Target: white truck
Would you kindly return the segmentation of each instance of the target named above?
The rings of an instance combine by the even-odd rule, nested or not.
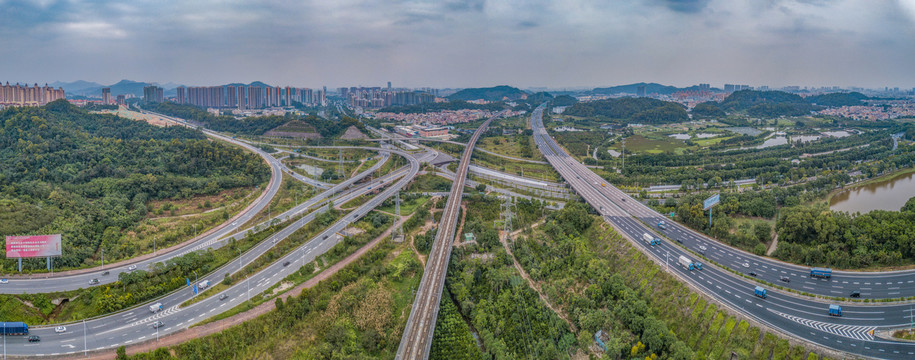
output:
[[[693,262],[688,258],[684,256],[680,255],[678,260],[679,264],[683,266],[685,268],[689,270],[694,270],[695,267]]]
[[[154,304],[149,306],[149,310],[154,313],[159,311],[162,310],[162,304],[160,303],[156,303]]]
[[[652,236],[648,233],[644,233],[642,237],[644,241],[646,241],[650,246],[653,245],[659,245],[660,243],[660,239]]]
[[[205,280],[201,282],[199,282],[197,287],[199,292],[209,287],[210,283],[209,280]]]

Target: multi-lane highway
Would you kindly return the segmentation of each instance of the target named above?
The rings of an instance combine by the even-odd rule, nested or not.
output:
[[[81,353],[86,349],[90,351],[106,349],[153,340],[160,336],[181,330],[242,303],[250,297],[256,296],[325,252],[341,240],[336,234],[366,214],[406,186],[419,172],[419,160],[406,152],[391,149],[387,150],[404,157],[408,160],[407,170],[394,170],[385,180],[392,179],[400,174],[401,179],[392,184],[390,180],[383,183],[390,185],[379,194],[360,206],[301,246],[247,279],[222,292],[228,297],[221,301],[217,295],[184,308],[180,304],[195,296],[190,288],[185,288],[128,310],[83,322],[66,325],[67,331],[63,333],[54,333],[54,326],[32,328],[29,334],[42,336],[42,342],[29,343],[25,336],[11,336],[6,339],[6,353],[13,355],[31,355],[36,356]],[[202,277],[198,281],[209,280],[213,283],[221,281],[225,273],[235,273],[274,245],[272,241],[264,241],[245,254],[213,272]],[[269,238],[279,241],[289,236],[313,218],[314,212],[310,216],[292,223]],[[152,303],[161,303],[164,309],[154,313],[147,310]],[[362,194],[354,191],[335,200],[346,201]],[[160,321],[164,324],[158,328],[151,326]],[[363,184],[360,188],[366,190],[371,184]]]
[[[614,192],[612,186],[568,155],[546,132],[542,123],[543,105],[533,112],[531,120],[536,144],[548,161],[576,191],[618,231],[669,271],[706,295],[781,334],[794,337],[831,350],[876,358],[897,359],[915,359],[915,344],[884,340],[874,337],[875,330],[905,326],[912,322],[911,304],[871,305],[842,304],[843,316],[837,317],[828,315],[829,301],[797,295],[770,288],[766,299],[755,297],[753,289],[759,284],[751,280],[737,276],[720,267],[706,263],[702,270],[689,270],[676,263],[680,255],[697,261],[696,255],[681,246],[665,239],[658,245],[650,245],[640,238],[646,233],[658,236],[653,226],[648,226],[629,211],[631,207],[617,205],[637,202],[623,194]],[[704,246],[716,245],[712,252],[724,247],[705,239]],[[669,228],[665,235],[677,231]]]
[[[382,148],[365,148],[381,151],[382,159],[366,170],[316,195],[291,209],[261,223],[246,229],[240,228],[266,206],[279,189],[280,181],[272,181],[267,195],[248,211],[234,218],[211,233],[183,245],[161,250],[154,256],[134,261],[100,267],[91,271],[68,275],[55,275],[47,274],[35,275],[30,278],[22,277],[10,278],[7,284],[0,285],[0,293],[16,294],[27,293],[41,293],[73,290],[112,283],[117,281],[120,273],[129,271],[128,266],[134,265],[140,270],[148,269],[154,264],[185,255],[190,252],[212,248],[217,248],[225,244],[228,239],[240,239],[249,231],[262,228],[269,223],[275,220],[282,222],[324,203],[330,197],[339,194],[357,182],[363,180],[383,166],[390,156],[390,151]],[[267,159],[275,174],[279,174],[283,165],[279,161],[255,146],[213,133],[208,135],[227,140],[256,152]],[[89,285],[92,279],[99,279],[97,284]],[[102,274],[108,271],[108,275]]]
[[[461,157],[449,197],[446,203],[426,265],[420,284],[416,292],[409,317],[395,358],[403,360],[408,359],[428,359],[438,313],[440,301],[449,262],[464,185],[474,146],[480,136],[488,126],[501,113],[484,122],[474,133]]]

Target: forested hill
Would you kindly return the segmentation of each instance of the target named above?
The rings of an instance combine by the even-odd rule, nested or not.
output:
[[[803,98],[798,95],[780,91],[767,91],[741,90],[728,95],[719,106],[723,109],[729,111],[745,111],[748,115],[760,117],[795,116],[805,115],[820,108],[809,103]]]
[[[600,116],[626,123],[659,124],[681,122],[689,120],[685,107],[679,104],[648,98],[628,98],[620,98],[576,103],[565,110],[564,115],[589,117],[594,116]]]
[[[59,100],[42,107],[11,108],[0,111],[0,186],[0,235],[63,233],[64,256],[56,262],[57,266],[76,267],[92,263],[103,245],[107,259],[121,258],[137,250],[127,238],[132,229],[146,217],[148,200],[187,198],[197,195],[218,193],[223,190],[258,185],[269,179],[270,170],[257,155],[218,142],[206,140],[199,131],[176,127],[161,128],[142,122],[118,118],[112,115],[92,114]],[[12,269],[12,261],[0,255],[2,269]],[[160,245],[170,240],[160,238]]]
[[[470,88],[461,90],[449,96],[448,99],[453,101],[456,100],[466,101],[482,99],[488,101],[516,100],[528,95],[524,91],[510,86],[503,85],[487,88]]]

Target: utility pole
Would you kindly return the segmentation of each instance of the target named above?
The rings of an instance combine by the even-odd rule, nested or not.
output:
[[[401,218],[401,200],[399,195],[400,191],[398,191],[395,196],[395,222],[398,222]],[[402,222],[399,222],[397,226],[394,231],[394,235],[392,238],[395,242],[399,242],[403,241],[404,236],[402,226]]]
[[[625,137],[623,137],[622,140],[622,150],[621,154],[622,162],[622,170],[624,173],[625,167]]]
[[[87,337],[87,332],[86,321],[84,318],[83,322],[84,326],[84,356],[88,357]],[[5,345],[4,348],[5,350]]]

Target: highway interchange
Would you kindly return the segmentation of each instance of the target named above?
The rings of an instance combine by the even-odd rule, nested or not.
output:
[[[827,307],[832,302],[793,294],[769,288],[768,297],[764,299],[754,296],[754,289],[758,284],[707,262],[702,270],[688,270],[676,264],[676,259],[682,255],[694,260],[698,259],[695,254],[666,239],[659,245],[652,246],[641,240],[642,234],[649,233],[658,236],[658,231],[636,218],[644,216],[654,224],[660,215],[650,216],[637,203],[571,157],[547,134],[542,122],[543,105],[532,113],[531,124],[537,146],[550,163],[574,189],[618,231],[663,266],[669,263],[669,271],[703,293],[775,331],[804,340],[821,347],[848,353],[876,358],[895,359],[912,359],[915,355],[915,343],[882,340],[873,336],[873,330],[904,326],[912,322],[911,304],[869,305],[842,303],[843,317],[828,316]],[[714,241],[691,232],[675,230],[679,225],[670,224],[664,234],[673,238],[684,237],[684,246],[709,246],[711,258],[726,265],[749,261],[750,265],[773,272],[782,270],[771,270],[773,263],[745,254],[731,262],[724,261],[731,249]],[[794,271],[796,280],[790,283],[805,283],[802,278],[808,273],[805,268],[795,267],[784,270],[789,274]],[[870,282],[886,284],[886,280],[878,280],[883,274],[855,274],[870,278]],[[823,281],[813,285],[826,288],[830,282]],[[842,275],[834,276],[832,282],[843,281]],[[690,243],[686,236],[695,237]],[[740,264],[738,270],[744,271]]]
[[[729,247],[671,221],[617,189],[564,152],[542,126],[542,105],[533,112],[531,122],[537,147],[568,184],[608,222],[661,265],[668,264],[670,272],[704,294],[781,334],[798,338],[828,349],[875,358],[898,359],[915,359],[915,344],[874,338],[874,330],[907,326],[913,322],[913,311],[909,303],[869,304],[837,302],[794,294],[764,285],[769,291],[766,300],[753,296],[753,288],[760,284],[749,278],[737,276],[715,263],[745,274],[755,271],[759,279],[795,290],[829,297],[846,297],[851,290],[858,290],[866,298],[895,298],[915,295],[915,278],[912,271],[875,273],[834,271],[832,279],[810,279],[808,268],[760,257]],[[6,353],[14,355],[55,355],[97,350],[138,343],[181,330],[242,303],[250,296],[258,295],[340,241],[335,234],[379,205],[414,178],[419,170],[419,163],[436,157],[435,152],[427,151],[417,156],[384,145],[385,149],[376,148],[384,158],[371,168],[340,184],[335,185],[269,221],[283,221],[304,214],[300,220],[295,221],[267,239],[282,240],[306,224],[327,207],[328,199],[340,204],[369,192],[369,187],[387,184],[385,190],[354,210],[306,243],[254,275],[224,291],[228,298],[221,300],[214,296],[186,307],[178,305],[194,296],[190,289],[182,289],[134,308],[67,326],[67,333],[55,334],[52,326],[32,328],[32,333],[43,337],[41,343],[27,343],[24,337],[7,337]],[[489,119],[475,133],[461,159],[449,199],[398,351],[397,359],[427,358],[447,269],[456,218],[460,197],[475,143],[482,131],[493,119]],[[142,268],[188,252],[222,246],[231,238],[240,238],[250,229],[240,230],[236,224],[244,224],[269,203],[279,186],[280,181],[273,181],[262,199],[228,225],[184,245],[160,251],[158,255],[135,263]],[[1,293],[46,292],[69,290],[87,287],[89,279],[98,278],[104,283],[114,282],[130,261],[105,268],[112,274],[101,277],[101,268],[81,274],[27,279],[17,278],[0,287]],[[216,284],[226,272],[234,273],[270,249],[274,242],[263,241],[237,259],[201,278]],[[382,166],[392,153],[406,158],[409,164],[367,184],[353,185]],[[276,159],[256,147],[206,130],[207,135],[237,144],[257,153],[270,164],[274,177],[281,171],[289,171]],[[689,271],[676,264],[680,255],[705,262],[704,270]],[[660,245],[650,246],[640,240],[645,232],[664,239]],[[828,316],[826,309],[832,303],[842,304],[844,317]],[[147,308],[153,302],[162,302],[164,310],[151,314]],[[654,225],[663,218],[668,228],[662,231]],[[163,320],[164,327],[154,329],[150,324]],[[701,250],[713,263],[700,258],[697,253]],[[791,282],[779,282],[779,276],[788,276]],[[283,266],[288,261],[296,266]]]
[[[390,153],[404,157],[408,164],[372,181],[344,190],[382,166],[385,161],[379,161],[375,166],[346,181],[271,219],[282,222],[304,212],[311,211],[215,271],[200,277],[197,281],[209,280],[213,284],[220,282],[225,273],[234,274],[268,251],[274,245],[310,222],[319,213],[326,210],[327,198],[339,203],[344,203],[381,186],[386,188],[299,247],[248,278],[221,292],[227,296],[223,301],[214,294],[209,298],[185,307],[179,305],[195,296],[190,288],[181,288],[166,295],[126,310],[81,322],[66,324],[67,332],[55,333],[54,327],[61,324],[30,327],[30,334],[42,336],[42,342],[29,343],[25,336],[7,336],[4,354],[26,356],[62,355],[107,349],[147,341],[188,328],[192,325],[237,306],[252,296],[257,296],[301,267],[327,251],[343,239],[337,234],[405,187],[418,173],[421,159],[434,158],[436,154],[425,152],[418,157],[382,144],[383,148],[364,148],[382,153],[386,160]],[[216,238],[207,237],[163,256],[178,256],[182,253],[225,245],[230,237]],[[27,284],[60,282],[63,286],[74,281],[74,276],[18,280]],[[149,305],[161,302],[163,310],[154,313],[149,311]],[[31,285],[27,292],[47,292],[42,285]],[[271,166],[280,166],[279,161],[267,159]],[[88,282],[71,285],[77,288],[86,287]],[[163,326],[154,329],[152,324],[162,321]],[[112,268],[110,276],[116,280],[115,272]],[[244,236],[244,232],[238,232],[235,237]],[[120,271],[127,271],[125,265]]]

